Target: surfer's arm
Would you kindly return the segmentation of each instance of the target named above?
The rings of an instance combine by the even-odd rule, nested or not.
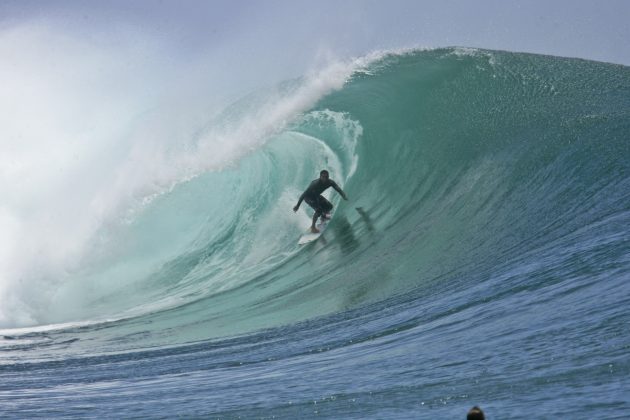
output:
[[[294,206],[294,210],[296,213],[305,197],[309,195],[313,196],[313,190],[319,181],[317,180],[312,181],[307,188],[302,194],[299,198],[299,200],[295,207]]]
[[[305,196],[306,192],[306,190],[299,198],[299,199],[296,205],[293,209],[296,213],[299,208]]]
[[[337,183],[331,180],[331,186],[345,199],[343,200],[348,200],[347,196],[343,190],[337,185]]]

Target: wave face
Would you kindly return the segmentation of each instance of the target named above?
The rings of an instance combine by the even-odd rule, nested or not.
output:
[[[272,91],[249,95],[218,114],[183,147],[167,149],[165,162],[182,169],[157,176],[129,194],[142,197],[94,230],[81,255],[61,269],[27,272],[21,277],[44,289],[36,294],[5,286],[8,306],[2,311],[0,413],[10,415],[154,416],[390,418],[459,417],[472,405],[480,404],[494,417],[615,417],[627,413],[629,324],[630,236],[630,70],[626,67],[580,60],[502,52],[455,48],[379,54],[317,80],[306,78],[287,82]],[[297,239],[309,224],[311,209],[291,210],[301,192],[325,167],[351,198],[345,203],[333,192],[326,193],[335,205],[334,219],[322,238],[309,246],[297,247]]]

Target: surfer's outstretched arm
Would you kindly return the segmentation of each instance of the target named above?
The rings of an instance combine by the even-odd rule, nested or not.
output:
[[[293,209],[295,213],[296,212],[297,212],[305,196],[306,192],[306,190],[299,198],[298,202],[297,202],[296,207],[295,205]]]
[[[344,200],[348,200],[347,196],[345,193],[338,185],[335,181],[330,180],[331,186],[342,196]]]

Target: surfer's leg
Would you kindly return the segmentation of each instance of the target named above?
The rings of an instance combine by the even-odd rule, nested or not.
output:
[[[319,233],[319,231],[316,227],[316,223],[318,218],[323,214],[318,206],[316,209],[315,207],[315,212],[312,219],[311,232],[314,233]]]
[[[304,200],[313,210],[317,211],[319,207],[319,202],[317,199],[309,197],[305,197]]]
[[[332,203],[330,203],[327,199],[322,196],[319,196],[318,202],[321,213],[322,220],[327,220],[329,219],[329,215],[328,215],[331,211],[333,207]]]
[[[318,218],[321,214],[319,211],[316,211],[313,217],[312,222],[311,228],[311,232],[316,233],[320,232],[319,231],[316,227],[315,225]]]
[[[315,212],[312,221],[311,231],[314,233],[320,232],[319,231],[315,226],[317,219],[321,216],[322,212],[320,208],[319,200],[315,199],[311,199],[310,197],[305,197],[304,201],[311,207],[315,210]]]

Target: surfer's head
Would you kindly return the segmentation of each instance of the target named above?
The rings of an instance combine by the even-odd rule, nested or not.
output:
[[[329,178],[329,172],[327,170],[324,170],[320,171],[320,179],[323,180],[328,180]]]

